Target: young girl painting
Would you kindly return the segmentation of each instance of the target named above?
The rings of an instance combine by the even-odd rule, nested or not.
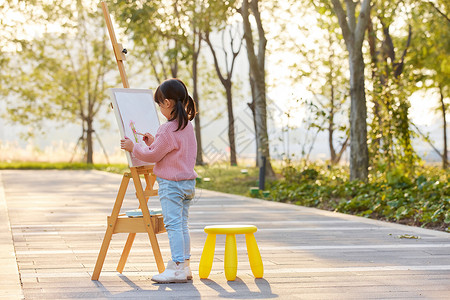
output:
[[[192,278],[189,262],[190,256],[190,238],[188,224],[188,216],[189,208],[195,192],[195,179],[197,175],[194,169],[197,151],[196,139],[191,121],[197,113],[194,101],[189,95],[185,85],[180,79],[168,79],[157,88],[154,95],[155,102],[159,105],[161,113],[167,118],[168,122],[160,126],[154,138],[149,132],[144,135],[143,139],[147,147],[135,144],[128,138],[121,140],[121,149],[131,152],[140,160],[151,163],[155,163],[153,171],[156,176],[159,187],[158,191],[166,230],[168,234],[172,260],[168,262],[166,269],[163,273],[153,276],[152,280],[159,283],[186,282]]]

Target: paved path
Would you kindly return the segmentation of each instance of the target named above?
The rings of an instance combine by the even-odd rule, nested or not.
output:
[[[2,268],[0,275],[0,299],[64,299],[71,298],[104,299],[114,298],[123,299],[266,299],[270,298],[289,299],[450,299],[450,234],[441,232],[387,223],[308,208],[213,192],[199,189],[190,216],[194,279],[190,284],[154,284],[149,279],[157,272],[147,235],[138,233],[122,276],[114,271],[127,234],[114,235],[99,281],[91,281],[90,278],[106,228],[106,216],[110,214],[121,179],[120,175],[91,171],[8,171],[0,171],[0,261]],[[259,229],[255,236],[262,254],[265,270],[264,279],[255,279],[252,275],[245,250],[245,242],[242,236],[237,236],[239,265],[236,282],[227,282],[223,272],[224,237],[218,235],[215,259],[210,277],[206,281],[198,278],[198,264],[206,234],[201,230],[204,226],[219,223],[247,223],[256,225]],[[131,184],[122,210],[137,208],[137,204]],[[169,258],[167,234],[160,234],[158,237],[165,263]],[[159,206],[158,200],[151,198],[151,206]],[[419,239],[399,238],[405,235],[415,236]]]

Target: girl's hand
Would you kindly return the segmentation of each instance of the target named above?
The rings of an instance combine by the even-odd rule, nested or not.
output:
[[[145,142],[147,146],[150,146],[153,142],[154,141],[154,137],[149,133],[145,133],[143,137],[143,141]]]
[[[134,143],[128,138],[126,136],[124,140],[123,138],[121,141],[121,149],[125,150],[129,152],[132,152],[134,147]]]

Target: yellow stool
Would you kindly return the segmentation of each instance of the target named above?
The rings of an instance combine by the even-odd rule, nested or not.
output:
[[[214,226],[205,226],[204,231],[208,234],[206,240],[200,260],[199,271],[199,276],[201,279],[205,279],[209,276],[212,266],[215,250],[216,234],[226,234],[224,261],[224,266],[226,279],[230,281],[235,280],[237,272],[237,257],[236,234],[245,234],[248,255],[251,268],[253,275],[257,278],[263,278],[263,265],[260,253],[253,233],[257,231],[257,227],[252,225],[216,225]]]

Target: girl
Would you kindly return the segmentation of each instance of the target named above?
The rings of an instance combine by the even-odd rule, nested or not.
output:
[[[167,118],[168,122],[160,126],[155,137],[148,133],[142,138],[148,147],[135,144],[128,138],[121,140],[121,149],[131,152],[140,160],[155,164],[153,171],[156,176],[159,187],[158,191],[160,199],[165,226],[168,235],[172,259],[163,273],[153,276],[152,280],[160,283],[187,282],[188,279],[193,279],[189,264],[190,254],[190,238],[188,226],[188,213],[192,198],[194,197],[195,179],[197,175],[194,169],[197,152],[197,144],[191,121],[197,113],[194,101],[189,95],[185,85],[180,79],[168,79],[157,88],[154,95],[154,100],[159,106],[162,114]]]

